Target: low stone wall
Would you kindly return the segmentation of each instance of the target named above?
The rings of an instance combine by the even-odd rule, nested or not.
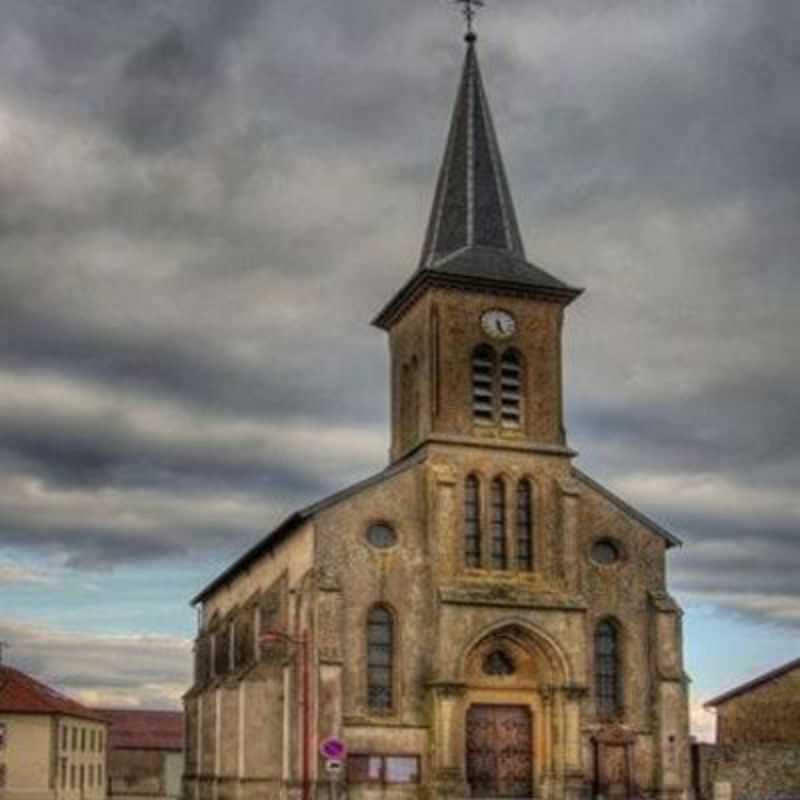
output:
[[[716,745],[696,743],[692,745],[692,783],[698,800],[766,800],[782,798],[800,800],[800,746],[778,745]]]

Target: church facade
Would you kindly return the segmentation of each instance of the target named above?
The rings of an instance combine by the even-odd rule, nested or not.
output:
[[[666,556],[678,539],[575,467],[563,420],[561,337],[566,309],[581,293],[527,261],[478,65],[474,35],[468,35],[464,66],[419,267],[373,321],[389,336],[392,398],[390,464],[380,473],[292,515],[198,594],[199,624],[195,648],[195,681],[185,697],[187,724],[186,800],[326,797],[345,792],[350,798],[397,797],[676,798],[688,791],[688,681],[682,665],[681,611],[666,590]],[[345,745],[341,770],[321,756],[319,744],[332,738]]]

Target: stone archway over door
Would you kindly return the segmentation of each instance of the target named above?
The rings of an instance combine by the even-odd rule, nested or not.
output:
[[[533,751],[531,711],[527,706],[476,704],[469,707],[467,714],[466,748],[467,776],[471,797],[531,797],[533,774],[532,755]]]

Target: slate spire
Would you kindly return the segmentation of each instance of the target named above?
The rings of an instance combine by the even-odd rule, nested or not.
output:
[[[524,260],[524,249],[481,75],[475,45],[476,36],[471,32],[465,37],[467,47],[461,80],[453,113],[445,155],[441,168],[420,262],[420,269],[435,268],[436,263],[465,248],[480,247],[501,251]]]

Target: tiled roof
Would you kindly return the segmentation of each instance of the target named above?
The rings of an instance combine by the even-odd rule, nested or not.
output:
[[[729,700],[753,690],[762,685],[800,667],[800,658],[788,662],[749,681],[739,685],[712,699],[705,703],[703,707],[716,707]]]
[[[137,749],[182,751],[184,744],[184,713],[177,711],[160,711],[132,709],[96,709],[96,712],[111,723],[109,742],[111,749]]]
[[[99,721],[104,721],[97,713],[18,670],[8,666],[0,666],[0,712],[32,714],[58,714]]]

